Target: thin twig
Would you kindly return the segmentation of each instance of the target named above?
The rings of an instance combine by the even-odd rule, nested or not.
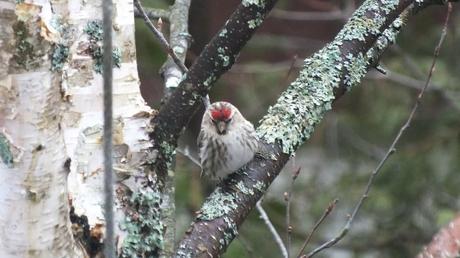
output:
[[[298,169],[294,171],[291,182],[290,186],[287,192],[284,193],[284,199],[286,202],[286,232],[287,250],[288,258],[290,257],[291,238],[292,228],[290,216],[290,211],[292,196],[294,183],[298,176],[301,170],[300,166]]]
[[[261,200],[260,200],[256,203],[256,207],[260,215],[260,217],[265,223],[269,229],[269,230],[274,238],[275,241],[279,247],[284,258],[287,258],[288,256],[287,250],[280,236],[271,222],[268,216],[265,211],[261,205]]]
[[[336,205],[338,201],[338,199],[336,199],[330,203],[329,204],[320,218],[315,224],[311,231],[304,242],[297,256],[297,257],[301,257],[306,247],[310,241],[313,235],[316,231],[318,228],[330,213],[332,212]]]
[[[148,17],[153,20],[157,19],[161,19],[164,21],[168,21],[170,12],[165,10],[160,9],[156,9],[144,7],[144,9]],[[141,13],[138,9],[134,9],[134,16],[137,18],[143,18],[142,14]]]
[[[141,14],[143,18],[150,30],[154,33],[155,37],[159,40],[160,44],[164,49],[171,57],[173,60],[183,73],[187,73],[189,71],[186,67],[177,56],[161,32],[157,30],[157,29],[152,23],[148,17],[139,0],[134,0],[134,4]]]
[[[112,95],[113,83],[113,74],[112,43],[112,21],[113,5],[112,0],[104,0],[103,3],[103,58],[103,123],[103,146],[104,168],[104,184],[105,198],[104,213],[106,225],[104,245],[104,253],[106,258],[115,258],[115,242],[114,231],[115,227],[114,220],[114,199],[113,186],[114,182],[113,173],[113,160],[112,162],[113,145],[112,141],[113,135],[112,131],[113,127],[113,99]]]
[[[308,254],[307,257],[311,257],[321,251],[334,245],[342,239],[348,232],[350,228],[352,223],[361,207],[363,203],[367,198],[375,178],[387,160],[396,150],[395,148],[401,137],[405,131],[410,125],[417,110],[425,91],[430,84],[435,67],[438,56],[442,45],[445,39],[447,32],[447,28],[452,8],[451,4],[449,1],[446,17],[442,31],[441,36],[437,45],[435,49],[432,63],[430,68],[429,73],[424,86],[419,93],[417,97],[414,105],[410,113],[408,118],[397,134],[387,152],[369,178],[369,179],[364,192],[354,209],[352,214],[343,228],[336,237],[331,239],[315,249]]]

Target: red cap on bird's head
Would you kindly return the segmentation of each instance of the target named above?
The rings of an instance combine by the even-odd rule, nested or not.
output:
[[[225,121],[231,118],[232,114],[232,112],[231,108],[224,105],[213,105],[210,110],[211,116],[213,120],[224,121]]]

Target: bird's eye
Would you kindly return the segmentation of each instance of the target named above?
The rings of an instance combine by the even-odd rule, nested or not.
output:
[[[227,124],[231,122],[232,120],[232,118],[228,118],[230,119],[225,120],[225,124],[226,122]]]

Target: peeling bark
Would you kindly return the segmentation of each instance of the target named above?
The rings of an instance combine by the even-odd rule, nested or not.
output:
[[[14,4],[10,2],[0,1],[0,20],[2,25],[0,31],[2,42],[0,49],[2,61],[0,67],[0,140],[1,150],[0,172],[2,179],[0,183],[0,226],[2,230],[0,234],[0,257],[83,257],[83,251],[73,239],[68,217],[67,174],[65,163],[67,159],[61,123],[62,111],[58,76],[48,69],[51,63],[47,55],[54,42],[56,34],[50,27],[51,4],[47,3]]]
[[[12,1],[0,1],[0,62],[0,171],[3,175],[0,200],[2,204],[0,226],[5,229],[1,238],[0,257],[83,257],[84,251],[81,244],[85,245],[88,237],[94,238],[91,242],[99,245],[103,242],[104,222],[103,210],[104,192],[102,186],[103,173],[102,146],[102,78],[99,73],[102,63],[101,41],[103,37],[101,23],[101,1],[90,1],[84,4],[77,4],[72,1],[44,0],[29,0],[16,4]],[[129,232],[125,227],[121,229],[130,215],[129,196],[139,187],[131,175],[146,175],[141,166],[148,158],[146,151],[151,145],[148,140],[148,121],[153,114],[140,95],[134,39],[134,22],[132,1],[114,1],[114,45],[118,50],[111,53],[116,67],[114,73],[114,168],[118,183],[116,189],[118,199],[117,222],[118,243],[120,249]],[[69,218],[69,201],[72,205],[72,220],[84,226],[83,233],[74,232],[81,243],[77,244],[73,239]],[[88,253],[97,254],[88,249]]]

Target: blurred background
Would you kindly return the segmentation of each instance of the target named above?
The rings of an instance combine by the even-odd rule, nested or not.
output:
[[[410,112],[419,88],[423,87],[433,56],[433,50],[439,38],[446,11],[446,6],[432,6],[409,19],[395,45],[386,51],[381,63],[388,71],[387,76],[371,70],[362,83],[335,103],[333,109],[317,127],[312,137],[296,154],[270,188],[264,199],[263,206],[280,234],[286,241],[286,204],[283,194],[291,189],[293,172],[300,168],[300,174],[292,186],[291,211],[292,238],[291,253],[295,256],[310,230],[332,200],[339,199],[337,206],[315,234],[306,250],[308,251],[334,236],[343,226],[365,188],[369,175],[381,159]],[[455,4],[447,36],[438,61],[432,84],[425,96],[412,124],[397,146],[397,151],[387,162],[377,178],[370,195],[355,221],[349,234],[338,244],[316,256],[345,258],[358,257],[414,257],[438,229],[450,221],[460,210],[460,72],[460,6]],[[297,75],[303,60],[332,40],[361,1],[347,0],[280,0],[270,16],[243,50],[233,68],[218,80],[210,93],[211,101],[226,100],[236,105],[248,119],[257,126],[259,120],[287,86]],[[179,153],[176,164],[177,237],[181,236],[213,186],[200,177],[200,168]],[[139,73],[141,78],[143,96],[152,107],[159,108],[163,94],[163,82],[158,72],[167,57],[141,19],[136,19],[136,41]],[[189,29],[193,39],[186,63],[190,65],[240,2],[236,0],[194,0],[191,5]],[[278,247],[257,212],[253,211],[241,228],[239,234],[223,257],[281,257]],[[202,114],[202,109],[193,119],[181,141],[181,146],[189,148],[193,154]],[[144,1],[146,7],[167,9],[174,1],[164,0]],[[167,35],[168,21],[164,21],[163,32]]]

